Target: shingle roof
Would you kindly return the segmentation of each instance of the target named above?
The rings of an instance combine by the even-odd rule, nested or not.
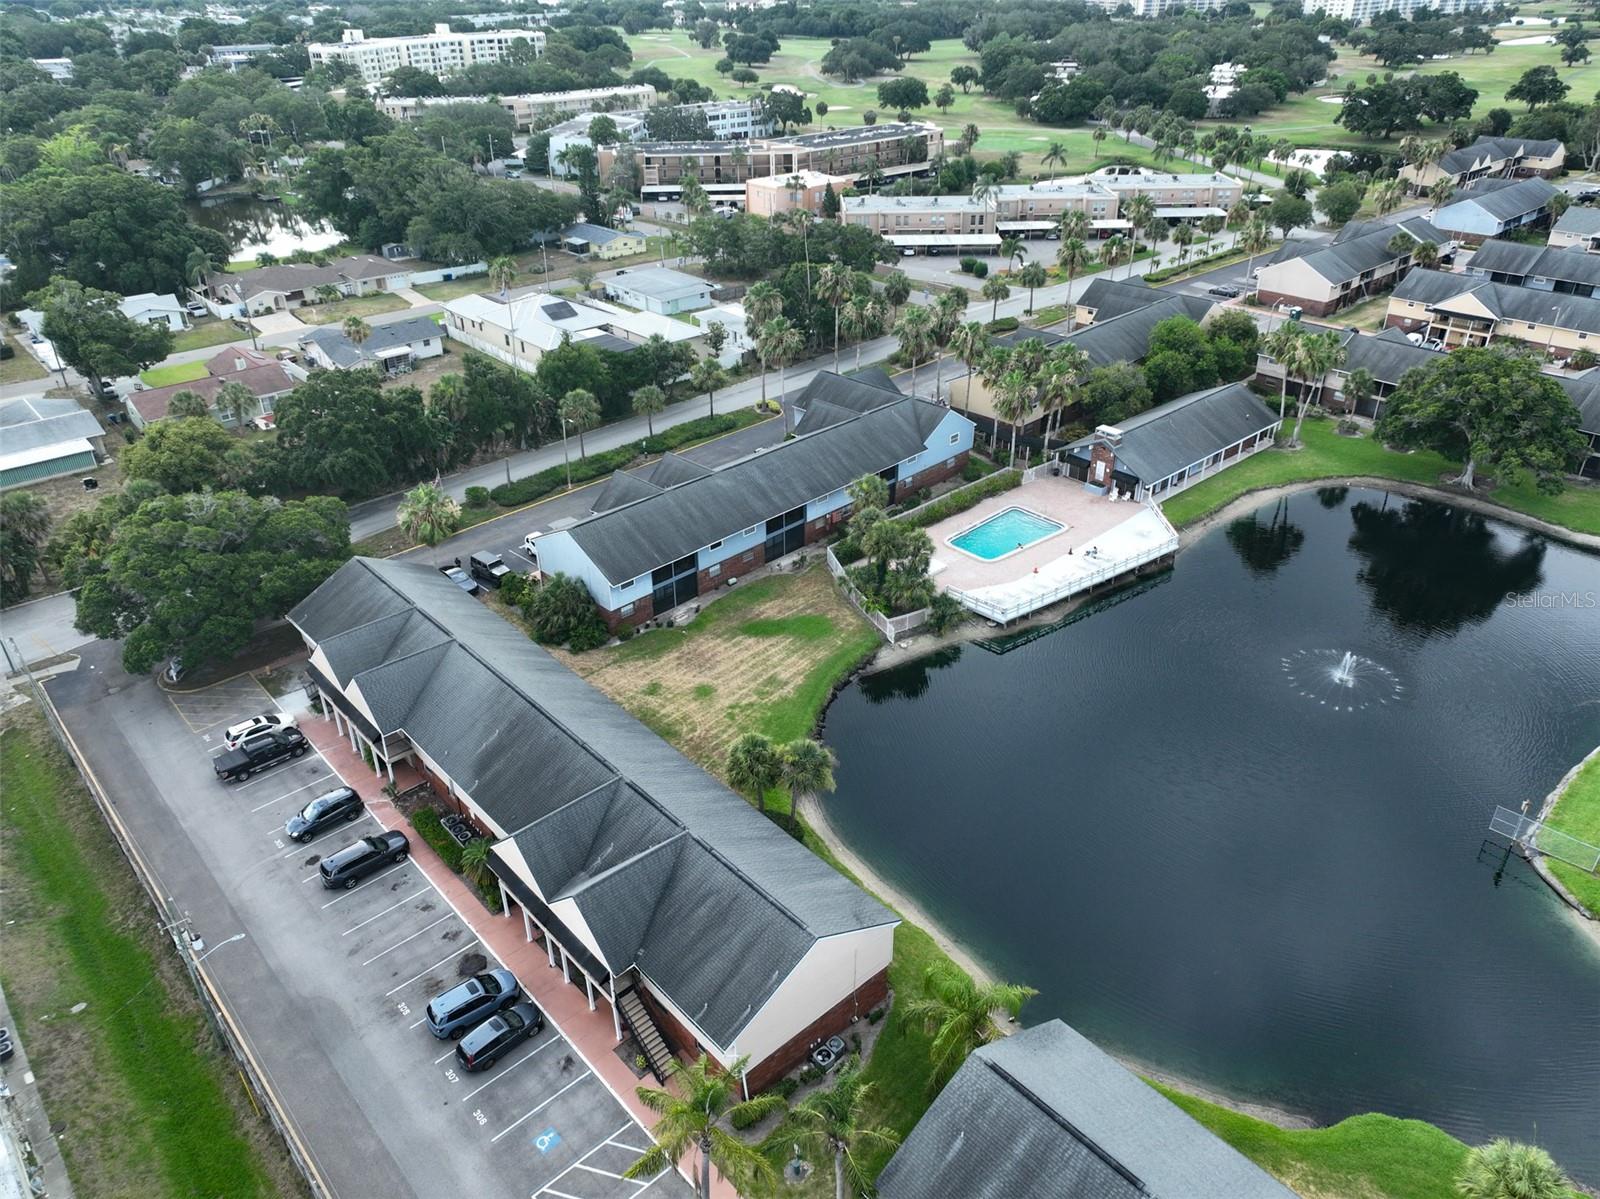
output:
[[[615,471],[601,487],[595,497],[590,512],[595,513],[607,512],[624,505],[659,493],[660,488],[635,474],[624,471]]]
[[[1558,189],[1542,177],[1514,181],[1500,181],[1486,180],[1456,192],[1452,198],[1434,213],[1433,223],[1440,228],[1451,229],[1452,211],[1465,206],[1475,207],[1501,222],[1517,219],[1545,208]]]
[[[676,453],[668,452],[643,472],[649,483],[660,490],[711,474],[711,468],[692,461]]]
[[[1117,461],[1143,482],[1153,484],[1269,426],[1277,419],[1243,383],[1232,383],[1179,398],[1118,423],[1123,438],[1115,448]],[[1069,449],[1086,448],[1097,439],[1093,433],[1070,444]]]
[[[1430,366],[1444,357],[1444,353],[1411,343],[1400,330],[1391,328],[1373,336],[1354,334],[1344,342],[1346,357],[1340,371],[1346,375],[1357,369],[1365,369],[1379,382],[1394,386],[1408,370]]]
[[[1451,310],[1451,304],[1459,298],[1469,295],[1500,320],[1542,325],[1588,333],[1600,333],[1600,298],[1496,283],[1489,280],[1431,270],[1412,270],[1392,293],[1393,298]]]
[[[360,690],[385,733],[403,731],[454,779],[499,826],[516,830],[513,840],[551,902],[564,893],[576,903],[616,974],[634,965],[718,1046],[729,1046],[818,938],[896,923],[895,915],[831,868],[505,621],[427,565],[358,558],[345,564],[291,613],[289,618],[328,659],[340,685]],[[677,840],[683,844],[666,855],[656,851]]]
[[[923,1199],[934,1196],[968,1199],[1286,1199],[1295,1199],[1291,1192],[1065,1023],[1056,1019],[981,1047],[972,1053],[913,1130],[877,1181],[882,1199]]]
[[[636,237],[637,235],[589,223],[580,222],[566,227],[562,232],[563,238],[573,238],[585,241],[595,245],[605,245],[625,237]]]
[[[1097,320],[1106,320],[1148,305],[1163,297],[1140,278],[1114,281],[1098,274],[1090,282],[1078,300],[1079,306],[1093,311]]]
[[[145,422],[157,421],[167,416],[171,400],[181,392],[191,391],[213,405],[217,393],[225,383],[235,382],[244,386],[258,399],[292,390],[297,382],[279,362],[270,363],[220,375],[213,375],[166,387],[133,392],[127,398]]]
[[[1460,174],[1473,169],[1481,163],[1507,161],[1521,156],[1549,157],[1563,147],[1560,140],[1535,140],[1501,137],[1481,137],[1470,145],[1449,151],[1439,161],[1439,168],[1447,174]]]
[[[306,263],[281,264],[234,273],[212,273],[206,280],[214,294],[225,290],[234,292],[242,300],[267,292],[294,292],[347,281],[377,278],[408,273],[410,269],[371,255],[353,255],[322,266]]]
[[[809,433],[901,399],[903,394],[885,372],[874,366],[847,377],[825,371],[817,373],[791,402],[791,408],[799,416],[794,430],[798,433]]]
[[[315,343],[339,368],[353,367],[373,360],[384,350],[445,337],[438,323],[425,315],[371,326],[367,339],[358,347],[339,326],[327,325],[316,328],[301,339],[303,343]]]
[[[802,429],[794,439],[658,493],[574,524],[567,532],[606,578],[614,583],[625,582],[741,530],[833,492],[865,474],[873,474],[917,454],[948,410],[919,399],[904,397],[812,432]],[[837,375],[830,388],[847,387],[852,382]],[[879,390],[857,384],[867,398],[874,398]]]
[[[1553,227],[1553,231],[1578,236],[1589,236],[1600,232],[1600,209],[1592,206],[1572,206],[1557,221]]]
[[[50,398],[41,396],[16,398],[0,402],[0,452],[10,455],[54,445],[101,437],[105,434],[95,416],[83,408],[72,397]]]
[[[1579,413],[1579,429],[1586,434],[1600,435],[1600,370],[1592,370],[1579,377],[1556,376],[1556,380],[1571,398]]]
[[[1151,335],[1157,324],[1174,317],[1184,317],[1198,322],[1204,319],[1216,305],[1204,297],[1157,292],[1161,298],[1145,307],[1125,312],[1108,320],[1097,319],[1093,324],[1067,335],[1053,335],[1056,341],[1069,340],[1077,344],[1093,367],[1125,362],[1138,362],[1146,356]],[[1047,339],[1046,345],[1055,343]]]
[[[1441,245],[1449,241],[1450,237],[1419,217],[1396,225],[1378,225],[1374,228],[1360,228],[1354,236],[1320,245],[1292,241],[1285,244],[1272,258],[1267,267],[1291,260],[1298,260],[1331,283],[1340,283],[1357,278],[1363,273],[1395,261],[1396,256],[1388,244],[1402,230],[1417,241],[1426,240]]]
[[[1541,279],[1590,286],[1600,286],[1600,255],[1592,255],[1578,247],[1556,247],[1532,245],[1500,239],[1490,239],[1479,246],[1466,265],[1466,274],[1473,275],[1505,276],[1500,281],[1520,284],[1524,279]]]

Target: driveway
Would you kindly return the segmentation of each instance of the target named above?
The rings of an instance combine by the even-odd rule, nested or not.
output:
[[[382,828],[370,810],[303,845],[288,841],[282,824],[299,806],[343,782],[328,756],[318,751],[231,786],[219,783],[209,767],[227,724],[274,706],[274,700],[248,675],[197,692],[173,696],[120,671],[114,646],[101,641],[84,652],[84,669],[48,684],[63,719],[177,907],[189,914],[210,947],[206,964],[334,1193],[340,1196],[545,1195],[600,1199],[688,1195],[688,1186],[674,1172],[633,1183],[619,1174],[651,1140],[551,1017],[546,1028],[484,1073],[469,1074],[455,1061],[453,1043],[434,1039],[422,1022],[428,998],[500,960],[471,924],[463,905],[440,891],[417,859],[396,860],[353,890],[325,891],[316,867],[322,855]]]

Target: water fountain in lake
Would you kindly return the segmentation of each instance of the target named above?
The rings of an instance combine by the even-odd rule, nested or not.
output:
[[[1375,704],[1382,706],[1399,701],[1405,689],[1394,672],[1369,658],[1348,651],[1326,650],[1303,650],[1282,660],[1282,668],[1289,683],[1299,694],[1335,711],[1355,711]]]

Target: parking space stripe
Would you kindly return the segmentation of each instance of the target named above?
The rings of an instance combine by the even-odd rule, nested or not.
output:
[[[573,1196],[565,1192],[557,1191],[550,1187],[545,1187],[538,1194],[554,1196],[558,1199],[580,1199],[580,1197]]]
[[[573,1163],[564,1169],[535,1193],[539,1195],[545,1194],[558,1195],[563,1193],[553,1189],[555,1183],[560,1181],[575,1168],[580,1166],[601,1149],[610,1146],[618,1147],[614,1138],[634,1125],[634,1122],[630,1120],[607,1138],[597,1143],[589,1150],[583,1154]],[[642,1188],[650,1185],[650,1183],[639,1184],[633,1180],[623,1180],[633,1182]],[[642,1155],[643,1151],[633,1150]],[[652,1179],[651,1184],[656,1180]],[[613,1175],[611,1177],[621,1177]],[[587,1169],[593,1168],[583,1167]]]
[[[437,1065],[455,1053],[454,1048],[451,1048],[434,1060],[433,1064]],[[410,1027],[416,1027],[415,1024]],[[416,1023],[421,1023],[421,1020]]]
[[[467,1095],[464,1099],[469,1100],[489,1086],[503,1078],[513,1069],[536,1056],[545,1049],[552,1045],[562,1043],[562,1038],[558,1035],[551,1037],[525,1056],[509,1066],[504,1067],[496,1073],[494,1077],[483,1083]]]
[[[593,1071],[586,1069],[582,1074],[525,1114],[502,1131],[491,1138],[491,1143],[495,1143],[543,1109],[566,1092],[591,1076]]]
[[[371,881],[375,882],[403,868],[410,863],[408,859],[393,866],[388,870],[373,877]],[[355,893],[355,887],[344,891],[333,899],[322,905],[323,910]]]
[[[249,789],[267,781],[274,781],[275,776],[265,776],[237,785],[232,789],[238,792]],[[308,756],[321,762],[332,772],[331,764],[321,757],[320,753],[313,750]],[[288,759],[292,761],[303,760],[308,755],[302,755],[302,759]],[[273,769],[269,765],[268,770]]]
[[[623,1149],[642,1156],[647,1150],[615,1140],[614,1137],[608,1139],[605,1143],[615,1147]]]
[[[429,924],[422,929],[361,963],[362,967],[368,965],[403,945],[419,937],[440,923],[453,918],[453,913],[450,913]]]
[[[574,1168],[580,1169],[619,1181],[622,1181],[642,1189],[645,1184],[633,1179],[628,1179],[621,1175],[587,1165],[580,1161],[574,1164]]]
[[[321,840],[321,836],[315,838],[310,842],[297,843],[295,847],[288,850],[278,857],[287,858],[304,852],[307,846]],[[346,823],[345,827],[352,827],[360,824],[363,820],[370,819],[376,820],[372,813],[368,812],[356,821]]]
[[[255,807],[250,810],[252,814],[283,800],[337,776],[331,770],[328,774],[324,775],[313,781]]]
[[[430,966],[386,992],[384,997],[387,998],[403,988],[420,979],[432,971],[460,956],[465,950],[478,943],[478,938],[474,938],[439,961]]]
[[[649,1189],[662,1178],[674,1173],[670,1168],[662,1171],[648,1181],[644,1183],[639,1191],[635,1193],[635,1199]]]
[[[388,908],[362,921],[341,933],[341,936],[346,936],[402,906],[413,902],[418,896],[410,895]]]

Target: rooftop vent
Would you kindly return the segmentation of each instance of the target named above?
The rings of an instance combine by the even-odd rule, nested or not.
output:
[[[1120,445],[1123,435],[1120,429],[1111,425],[1099,425],[1095,431],[1096,437],[1113,447]]]

